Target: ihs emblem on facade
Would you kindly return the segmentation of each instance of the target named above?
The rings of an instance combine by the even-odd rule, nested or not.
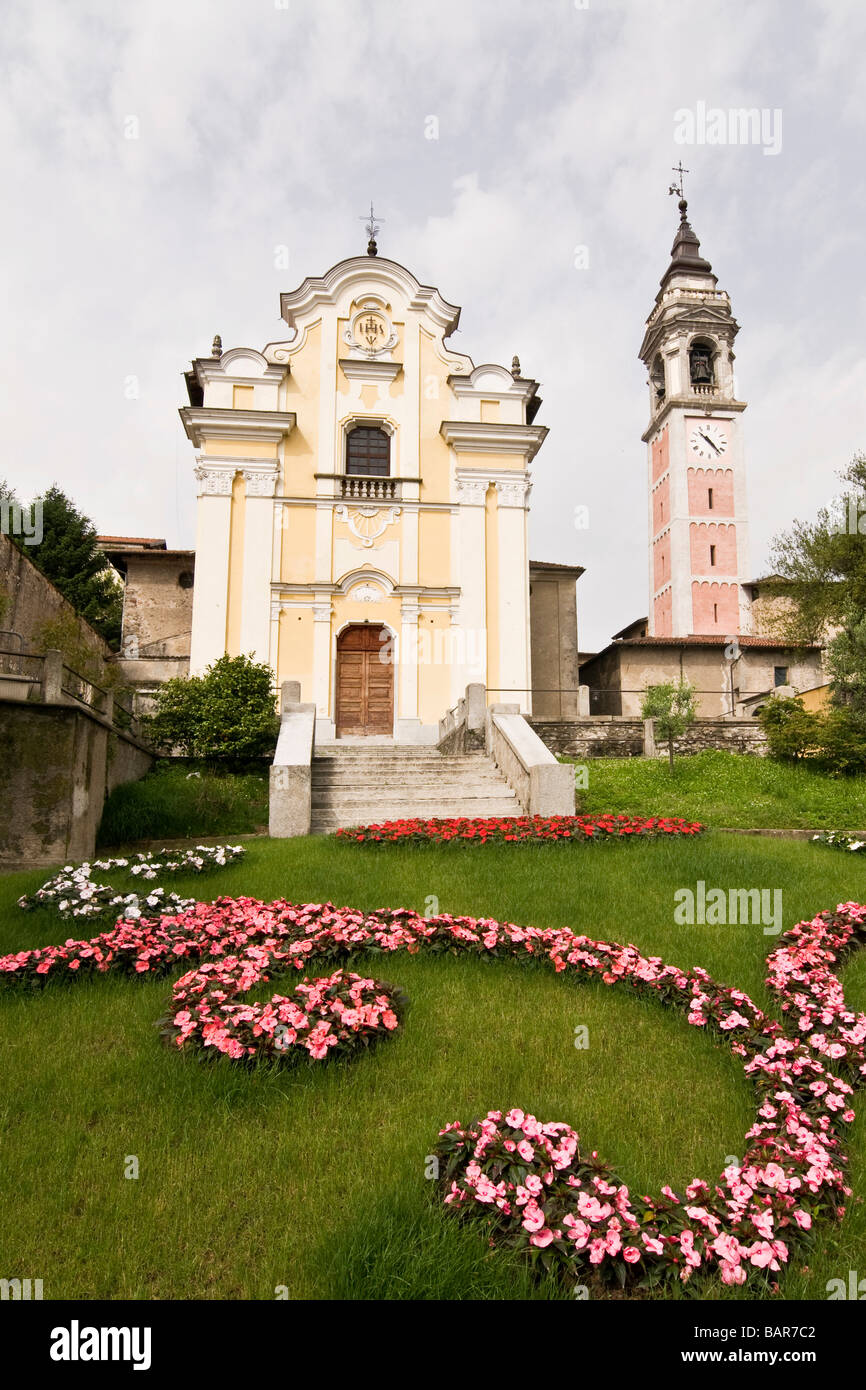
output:
[[[392,326],[388,317],[379,303],[367,301],[353,317],[350,325],[345,331],[344,340],[351,349],[369,357],[374,357],[391,349],[398,343],[398,337]]]

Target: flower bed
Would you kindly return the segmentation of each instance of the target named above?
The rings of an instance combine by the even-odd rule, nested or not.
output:
[[[158,886],[149,890],[142,900],[138,894],[119,895],[111,885],[96,883],[93,871],[104,873],[118,868],[127,870],[133,876],[150,882],[161,874],[200,873],[225,866],[242,858],[246,851],[242,846],[217,845],[172,852],[164,848],[157,857],[151,852],[85,862],[78,867],[66,866],[32,895],[25,895],[18,899],[18,906],[26,910],[44,906],[56,907],[61,917],[93,919],[106,916],[113,911],[115,917],[133,918],[142,916],[144,909],[164,916],[189,911],[196,899],[185,899]]]
[[[356,843],[394,843],[459,842],[463,843],[582,842],[611,839],[658,838],[677,836],[696,836],[705,829],[702,824],[673,817],[647,817],[614,813],[602,815],[428,819],[407,819],[336,830],[335,838]]]
[[[594,1269],[601,1278],[646,1286],[713,1273],[730,1285],[778,1272],[819,1217],[842,1212],[847,1195],[842,1137],[853,1118],[852,1090],[866,1080],[866,1017],[847,1009],[837,973],[844,955],[866,940],[866,906],[848,902],[788,931],[768,959],[768,986],[779,999],[783,1023],[767,1017],[741,990],[719,985],[701,968],[686,970],[643,955],[634,946],[592,940],[565,929],[522,927],[489,919],[419,916],[410,910],[374,911],[240,899],[203,904],[175,917],[125,922],[88,942],[76,941],[0,957],[0,980],[15,985],[121,970],[141,975],[167,972],[182,959],[197,963],[176,982],[164,1033],[177,1049],[213,1050],[235,1060],[307,1057],[312,1065],[396,1033],[403,1009],[398,990],[344,971],[342,965],[358,954],[402,951],[545,962],[559,974],[620,986],[683,1010],[688,1024],[707,1029],[731,1048],[757,1092],[758,1109],[740,1162],[730,1164],[713,1183],[697,1178],[680,1193],[665,1184],[659,1197],[634,1196],[566,1122],[543,1123],[519,1108],[489,1110],[483,1119],[445,1124],[438,1141],[440,1195],[448,1209],[480,1223],[493,1243],[516,1248],[572,1279]],[[262,1004],[241,1004],[239,996],[279,972],[301,971],[315,964],[338,965],[333,975]]]
[[[866,853],[866,839],[846,832],[828,831],[816,833],[812,838],[813,842],[817,842],[829,846],[855,853]]]

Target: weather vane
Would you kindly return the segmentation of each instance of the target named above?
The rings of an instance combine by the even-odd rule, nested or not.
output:
[[[363,216],[359,219],[366,222],[365,230],[367,231],[368,239],[367,254],[375,257],[378,253],[377,243],[375,238],[380,229],[380,224],[386,220],[381,218],[377,220],[375,217],[372,200],[371,200],[369,217]]]
[[[673,172],[678,173],[678,181],[672,184],[669,188],[669,195],[677,194],[680,200],[684,200],[683,177],[684,174],[691,171],[685,169],[680,161],[677,166],[673,166]]]

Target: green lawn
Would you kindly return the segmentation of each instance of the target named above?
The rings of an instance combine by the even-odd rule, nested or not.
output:
[[[220,771],[183,760],[172,761],[158,761],[144,779],[119,785],[106,800],[98,836],[99,847],[123,845],[131,842],[192,837],[208,837],[256,832],[268,825],[268,769],[266,764],[241,773]]]
[[[0,1191],[6,1215],[1,1254],[5,1273],[44,1279],[45,1298],[269,1298],[284,1284],[293,1298],[548,1298],[569,1296],[561,1287],[531,1283],[525,1269],[433,1204],[423,1167],[441,1123],[517,1103],[545,1120],[566,1119],[640,1191],[718,1174],[728,1154],[738,1154],[753,1116],[752,1093],[733,1057],[672,1012],[599,985],[577,985],[539,967],[399,956],[370,968],[407,989],[412,1001],[403,1033],[353,1063],[316,1069],[239,1071],[226,1061],[207,1066],[164,1050],[154,1027],[169,1001],[169,982],[118,979],[53,985],[41,995],[0,994],[0,1044],[4,1049]],[[209,877],[166,881],[179,891],[209,898],[221,893],[427,910],[488,915],[541,925],[566,925],[605,938],[628,940],[683,966],[698,964],[771,1006],[762,984],[764,957],[774,942],[757,927],[680,927],[673,923],[673,890],[703,879],[711,886],[782,887],[785,925],[845,899],[866,900],[866,862],[808,843],[713,835],[699,841],[589,845],[357,848],[327,840],[249,841],[247,862]],[[816,1230],[815,1248],[782,1277],[783,1296],[823,1299],[827,1280],[866,1267],[866,1215],[857,1197],[840,1226]],[[18,949],[80,934],[46,910],[25,915],[13,903],[45,876],[32,873],[0,877],[0,949]],[[852,1183],[855,1193],[866,1191],[866,1134],[861,1116],[851,1130]],[[866,1008],[866,952],[844,972],[849,1002]],[[694,1289],[702,1297],[743,1297],[708,1282]],[[578,1052],[572,1038],[579,1022],[589,1027],[590,1047]],[[141,1163],[138,1181],[123,1178],[125,1157],[135,1154]]]
[[[588,786],[578,792],[580,811],[647,813],[649,807],[654,813],[696,819],[717,827],[744,828],[816,828],[866,830],[866,777],[837,778],[805,768],[780,764],[763,757],[711,751],[677,758],[672,775],[666,759],[618,758],[591,759],[581,765],[587,768]]]

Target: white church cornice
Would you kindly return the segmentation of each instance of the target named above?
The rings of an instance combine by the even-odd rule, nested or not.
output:
[[[195,447],[201,447],[204,438],[239,441],[251,438],[267,443],[279,443],[294,429],[297,415],[293,412],[190,406],[179,409],[179,413],[188,437]]]
[[[472,453],[515,454],[520,455],[531,461],[542,445],[548,432],[547,427],[516,424],[444,420],[440,427],[440,432],[446,443],[461,452]]]

